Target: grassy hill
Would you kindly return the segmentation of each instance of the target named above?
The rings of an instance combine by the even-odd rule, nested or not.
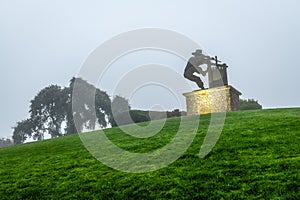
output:
[[[138,174],[121,172],[110,168],[97,161],[84,147],[78,135],[69,136],[0,149],[0,199],[136,199],[193,199],[300,199],[300,109],[279,109],[255,111],[242,111],[228,113],[222,134],[213,150],[203,160],[198,157],[199,151],[209,124],[210,115],[201,116],[200,127],[192,144],[183,156],[169,166],[153,172]],[[160,133],[150,138],[142,139],[135,139],[128,135],[122,133],[119,128],[107,129],[107,135],[116,145],[133,152],[147,152],[165,145],[171,140],[178,128],[180,118],[169,118]]]

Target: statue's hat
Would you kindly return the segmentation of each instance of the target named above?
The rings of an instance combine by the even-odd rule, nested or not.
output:
[[[201,49],[197,49],[196,51],[191,54],[196,56],[197,55],[203,55],[202,50]]]

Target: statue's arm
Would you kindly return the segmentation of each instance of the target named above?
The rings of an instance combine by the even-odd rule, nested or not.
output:
[[[208,71],[206,69],[205,71],[200,67],[195,67],[198,73],[204,76],[206,76],[206,75]]]

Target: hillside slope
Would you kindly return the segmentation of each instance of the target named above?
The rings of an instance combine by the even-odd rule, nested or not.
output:
[[[228,113],[221,137],[212,151],[203,160],[198,157],[199,151],[209,124],[210,115],[201,116],[201,122],[195,139],[185,154],[169,166],[153,172],[136,174],[121,172],[110,168],[95,159],[84,147],[78,135],[74,135],[48,140],[9,147],[0,149],[0,199],[123,199],[127,198],[138,199],[172,199],[231,199],[235,198],[242,199],[297,199],[300,195],[300,108],[293,109],[278,109],[255,111],[242,111]],[[170,118],[166,123],[161,132],[151,138],[143,139],[137,139],[122,133],[119,128],[106,129],[106,135],[118,146],[132,152],[147,152],[165,145],[171,140],[178,128],[180,118]]]

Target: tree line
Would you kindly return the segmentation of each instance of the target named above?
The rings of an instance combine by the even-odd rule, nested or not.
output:
[[[22,143],[29,137],[35,140],[40,140],[44,139],[45,133],[50,134],[52,138],[81,132],[84,128],[93,130],[97,125],[103,128],[114,122],[111,108],[111,104],[117,104],[113,107],[118,107],[119,111],[125,110],[129,108],[128,100],[120,96],[116,96],[111,102],[111,100],[106,92],[102,91],[86,81],[80,78],[72,78],[70,81],[69,86],[63,87],[56,85],[51,85],[41,90],[30,102],[29,118],[19,121],[14,128],[13,135],[13,140],[16,145]],[[78,101],[76,105],[80,105],[75,112],[72,109],[72,104],[74,99]],[[91,102],[89,98],[95,98],[94,105],[89,105]],[[73,93],[73,89],[76,82],[76,93]],[[80,95],[80,98],[73,98],[75,95]],[[96,119],[92,117],[96,110]],[[78,123],[75,128],[74,119]]]
[[[241,99],[240,102],[240,110],[257,110],[262,109],[262,105],[257,102],[259,101],[252,99]]]

